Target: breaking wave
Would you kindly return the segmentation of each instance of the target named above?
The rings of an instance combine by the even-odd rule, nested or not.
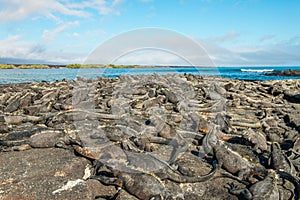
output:
[[[268,72],[272,72],[275,70],[273,69],[241,69],[241,72],[252,72],[259,73]]]

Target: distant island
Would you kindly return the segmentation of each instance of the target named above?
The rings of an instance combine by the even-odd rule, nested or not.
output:
[[[61,64],[62,65],[50,64],[0,64],[0,69],[38,69],[57,68],[139,68],[152,67],[154,66],[150,66],[132,65],[118,65],[110,64],[106,65],[102,64],[80,64],[77,63],[73,64],[69,64],[65,65]]]
[[[81,64],[77,63],[69,64],[6,64],[2,63],[4,64],[0,64],[0,69],[38,69],[57,68],[152,68],[156,67],[163,68],[189,68],[193,66],[188,66],[162,65],[126,65],[106,64]],[[198,68],[204,68],[209,67],[211,66],[195,66]],[[214,66],[213,66],[211,67],[216,67]]]

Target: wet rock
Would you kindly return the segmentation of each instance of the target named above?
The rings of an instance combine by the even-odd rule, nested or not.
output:
[[[267,73],[264,75],[269,76],[300,76],[300,70],[294,70],[288,69],[290,70],[277,71],[277,72]]]
[[[300,94],[297,94],[285,93],[284,96],[285,99],[293,103],[300,103]]]

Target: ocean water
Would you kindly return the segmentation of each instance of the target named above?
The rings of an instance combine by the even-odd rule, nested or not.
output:
[[[151,74],[155,73],[160,74],[172,74],[176,73],[181,74],[188,73],[200,75],[219,76],[226,78],[234,79],[247,80],[273,80],[296,79],[300,79],[300,77],[286,76],[265,76],[266,73],[270,73],[272,71],[278,71],[291,69],[294,70],[300,70],[300,66],[278,67],[250,67],[207,67],[203,68],[189,67],[166,67],[162,68],[158,67],[154,68],[125,68],[121,69],[113,68],[97,68],[75,69],[61,68],[39,69],[0,69],[0,84],[18,83],[27,82],[53,81],[65,79],[69,80],[74,80],[78,76],[87,78],[108,77],[116,77],[122,75],[134,75]]]

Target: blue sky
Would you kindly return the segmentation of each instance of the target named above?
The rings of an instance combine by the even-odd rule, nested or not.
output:
[[[69,63],[82,63],[92,51],[104,42],[121,33],[140,28],[153,27],[175,31],[198,42],[206,51],[216,65],[300,65],[300,28],[299,24],[300,16],[300,1],[295,0],[287,1],[280,0],[276,1],[272,0],[175,0],[171,1],[155,0],[89,0],[85,1],[73,0],[0,0],[0,59],[6,58],[33,59],[52,62]],[[134,55],[123,60],[124,64],[147,64],[140,61],[152,55],[148,53]],[[171,58],[164,64],[181,64]],[[163,54],[155,56],[165,58],[169,55]]]

